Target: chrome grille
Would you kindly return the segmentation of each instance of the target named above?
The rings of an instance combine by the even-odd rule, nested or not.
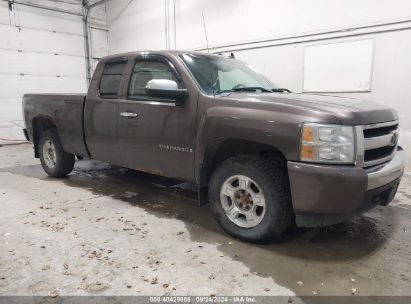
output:
[[[356,126],[357,132],[357,165],[364,167],[368,167],[380,164],[390,160],[393,158],[397,149],[398,139],[398,121],[388,122],[368,125]]]

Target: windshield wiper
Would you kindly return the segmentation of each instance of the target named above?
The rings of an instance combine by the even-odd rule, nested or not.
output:
[[[276,89],[272,89],[271,92],[277,92],[282,93],[286,92],[288,93],[292,93],[289,89],[283,88],[274,88]]]
[[[291,93],[291,91],[285,88],[276,88],[269,90],[265,88],[261,87],[242,87],[240,88],[235,88],[224,90],[223,90],[216,92],[216,94],[220,94],[230,92],[253,92],[260,91],[265,93],[269,93],[273,92],[278,93],[285,93],[283,92]]]
[[[258,91],[265,92],[271,92],[271,91],[266,89],[262,87],[243,87],[239,88],[235,88],[218,91],[215,93],[218,94],[233,92],[254,92]]]
[[[271,92],[271,91],[262,87],[243,87],[239,88],[233,88],[232,91],[239,92],[243,91],[246,92],[253,92],[257,91],[266,92]]]

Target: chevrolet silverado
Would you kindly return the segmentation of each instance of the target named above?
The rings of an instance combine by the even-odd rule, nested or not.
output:
[[[394,197],[404,169],[404,152],[398,144],[399,122],[395,111],[377,103],[333,96],[294,93],[275,85],[249,65],[233,58],[194,52],[172,51],[151,51],[113,55],[103,58],[97,65],[86,95],[26,94],[23,99],[23,109],[26,128],[24,132],[33,145],[35,157],[39,158],[46,173],[53,177],[64,177],[73,170],[75,155],[198,184],[199,204],[209,203],[221,227],[232,236],[251,242],[266,242],[278,237],[293,223],[307,227],[328,225],[340,222],[362,213],[378,205],[387,205]]]

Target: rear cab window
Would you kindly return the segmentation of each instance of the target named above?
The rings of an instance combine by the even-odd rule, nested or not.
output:
[[[127,61],[123,58],[121,62],[107,62],[104,68],[101,78],[98,92],[100,97],[107,98],[116,98],[120,91],[120,86],[122,82],[124,75],[123,75]]]

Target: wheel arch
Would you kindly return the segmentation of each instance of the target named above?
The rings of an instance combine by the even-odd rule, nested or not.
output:
[[[199,204],[202,205],[208,203],[208,185],[213,172],[222,162],[232,157],[240,155],[253,155],[275,159],[279,162],[284,169],[286,168],[287,164],[285,156],[280,150],[273,146],[258,142],[237,138],[225,138],[212,141],[206,147],[202,161],[198,165],[197,181],[199,188]]]
[[[39,159],[39,151],[38,149],[40,137],[43,132],[50,129],[54,129],[58,130],[57,124],[55,122],[51,117],[43,115],[41,115],[36,117],[32,120],[33,140],[34,149],[35,157]]]

